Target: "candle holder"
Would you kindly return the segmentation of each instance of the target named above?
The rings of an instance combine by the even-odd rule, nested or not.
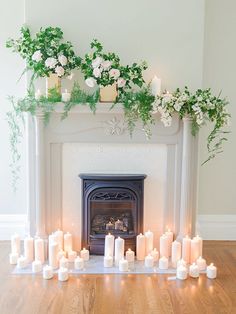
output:
[[[117,85],[115,83],[112,85],[105,86],[100,87],[100,102],[106,103],[109,102],[114,102],[116,99],[118,95]]]
[[[52,73],[51,73],[49,77],[46,77],[46,97],[49,97],[50,93],[50,90],[54,89],[58,90],[56,91],[61,94],[61,80],[56,74]]]

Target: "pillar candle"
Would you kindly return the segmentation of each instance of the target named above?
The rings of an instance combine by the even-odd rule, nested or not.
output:
[[[104,256],[104,267],[112,267],[113,265],[113,257],[108,255],[106,256]]]
[[[149,229],[146,233],[145,231],[145,241],[146,255],[150,254],[153,249],[153,231],[152,233]]]
[[[10,253],[9,257],[9,261],[11,265],[16,265],[17,263],[18,257],[19,259],[19,254],[17,253]]]
[[[215,267],[213,263],[212,263],[208,266],[207,267],[207,277],[210,279],[215,279],[217,275],[217,270],[216,265]]]
[[[19,235],[15,233],[15,235],[14,233],[11,237],[11,253],[15,253],[20,254],[20,237]]]
[[[27,260],[24,256],[20,256],[17,261],[17,267],[18,269],[22,269],[26,267],[27,265]]]
[[[170,258],[171,254],[172,247],[173,237],[174,237],[173,233],[169,228],[165,233],[165,234],[168,238],[168,254],[170,255],[168,255]]]
[[[45,259],[44,248],[44,243],[43,239],[39,238],[36,238],[34,243],[35,251],[35,260],[40,260],[43,265]]]
[[[155,96],[160,95],[161,91],[161,79],[156,76],[154,76],[151,82],[150,86],[152,95]]]
[[[196,262],[196,261],[200,255],[200,251],[199,248],[200,250],[199,240],[195,238],[194,237],[191,241],[191,249],[190,258],[191,256],[190,260],[192,264],[193,263]]]
[[[53,242],[49,243],[49,265],[54,269],[58,268],[58,258],[57,258],[59,250],[59,246],[57,242]]]
[[[62,268],[69,268],[69,264],[68,259],[63,256],[60,260],[59,263],[59,267]]]
[[[119,271],[123,272],[127,272],[128,270],[128,261],[123,258],[120,260],[119,261]]]
[[[57,237],[57,241],[59,245],[59,249],[62,250],[63,250],[63,231],[62,231],[58,229],[59,230],[55,231],[54,235]]]
[[[148,254],[145,258],[145,267],[150,268],[152,268],[154,265],[154,257],[150,254]]]
[[[182,265],[181,265],[177,268],[176,277],[178,279],[183,280],[187,279],[188,274],[186,266]]]
[[[119,265],[119,261],[124,258],[124,246],[125,242],[123,238],[117,237],[119,238],[115,239],[115,263],[117,267]]]
[[[63,256],[66,257],[66,252],[62,250],[60,250],[57,255],[58,262]]]
[[[65,234],[64,235],[64,251],[68,252],[72,250],[72,234],[68,232]]]
[[[172,266],[172,267],[176,268],[177,267],[177,263],[181,258],[181,243],[177,241],[174,241],[172,244],[171,258]]]
[[[169,257],[169,239],[167,235],[165,234],[163,234],[160,238],[160,255],[161,257],[166,256],[164,257]]]
[[[159,253],[156,248],[154,248],[151,253],[152,257],[153,255],[154,261],[155,262],[157,262],[159,258]]]
[[[196,262],[200,271],[202,271],[206,269],[206,260],[200,256],[197,260]]]
[[[29,236],[24,239],[24,255],[26,258],[28,262],[32,262],[34,259],[34,239],[31,237]]]
[[[188,264],[190,263],[191,243],[191,239],[187,236],[185,236],[182,241],[182,257],[184,261]]]
[[[41,261],[35,260],[34,262],[33,260],[32,267],[32,271],[33,273],[37,273],[42,271],[42,265]]]
[[[59,268],[58,273],[58,280],[61,281],[67,281],[69,278],[68,269],[66,268]]]
[[[114,235],[113,235],[109,233],[109,234],[105,236],[105,243],[104,252],[104,256],[114,256]]]
[[[194,278],[198,278],[199,276],[199,269],[196,263],[192,263],[194,264],[190,265],[189,269],[189,273],[190,277]]]
[[[134,252],[135,251],[133,251],[129,248],[126,252],[126,260],[129,262],[134,262],[134,254],[135,256]]]
[[[193,238],[196,239],[198,241],[199,245],[199,256],[202,256],[203,254],[203,239],[198,235],[195,237]]]
[[[145,258],[145,250],[146,252],[145,245],[146,239],[144,235],[141,232],[136,238],[136,254],[137,260],[144,260]]]
[[[49,235],[48,240],[48,242],[49,246],[51,243],[55,243],[56,242],[57,243],[58,242],[58,238],[55,233],[53,233]]]
[[[159,269],[164,270],[168,269],[168,263],[169,265],[168,261],[168,258],[164,256],[162,256],[159,260]]]
[[[63,94],[62,92],[62,101],[65,102],[69,102],[71,98],[71,93],[68,92],[66,88]]]
[[[83,270],[84,268],[84,262],[83,258],[82,258],[78,256],[77,256],[75,260],[74,261],[74,268],[77,270]]]
[[[53,270],[51,266],[47,265],[43,267],[43,278],[48,280],[49,279],[53,278]]]
[[[68,261],[70,262],[74,262],[74,261],[77,256],[77,255],[76,251],[69,251],[68,254]]]
[[[115,223],[115,230],[123,230],[123,221],[122,221],[118,219]]]
[[[84,249],[80,251],[80,254],[81,258],[85,259],[84,260],[84,261],[88,261],[89,259],[89,252],[86,248],[82,248]]]

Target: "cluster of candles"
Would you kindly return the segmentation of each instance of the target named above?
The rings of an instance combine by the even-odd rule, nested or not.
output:
[[[64,102],[69,102],[71,98],[71,93],[67,91],[69,90],[66,89],[65,90],[61,95],[61,100]],[[37,91],[35,93],[35,100],[41,101],[40,100],[43,95],[40,90],[41,89],[37,89]]]
[[[72,244],[72,235],[68,232],[64,234],[62,230],[58,230],[50,235],[49,234],[48,243],[43,239],[36,237],[35,239],[29,236],[24,239],[24,254],[20,256],[20,236],[16,234],[12,235],[11,240],[11,252],[9,258],[11,264],[17,265],[18,269],[26,268],[32,262],[32,272],[35,273],[43,272],[43,279],[49,279],[53,278],[53,273],[55,269],[58,269],[58,281],[64,281],[68,280],[69,266],[70,263],[74,263],[74,268],[77,270],[83,270],[85,262],[89,260],[90,255],[87,249],[83,248],[78,256],[76,251],[73,251]],[[42,267],[48,257],[48,265]]]

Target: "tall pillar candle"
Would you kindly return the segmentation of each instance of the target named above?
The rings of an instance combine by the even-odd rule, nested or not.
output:
[[[54,269],[58,268],[58,258],[57,258],[59,250],[59,246],[57,242],[51,242],[53,243],[49,243],[49,265]]]
[[[43,239],[39,238],[36,238],[34,243],[35,251],[35,260],[37,260],[41,261],[42,265],[44,263],[45,257],[44,247],[44,243]]]
[[[190,263],[191,247],[191,239],[187,236],[185,236],[182,241],[182,259],[188,264]]]
[[[168,238],[168,254],[170,255],[168,255],[170,258],[171,254],[172,247],[173,237],[174,237],[173,233],[169,228],[165,233],[165,234]]]
[[[64,234],[64,251],[68,252],[72,250],[72,237],[71,233],[67,232],[68,233]]]
[[[203,254],[203,239],[198,235],[195,237],[193,238],[199,242],[199,256],[202,256]]]
[[[150,84],[151,91],[152,95],[156,97],[158,95],[160,95],[161,91],[161,79],[159,78],[155,75],[152,80]]]
[[[104,256],[112,256],[113,258],[114,254],[114,235],[113,235],[109,233],[109,234],[105,236],[105,241]]]
[[[55,231],[54,235],[57,237],[57,241],[59,245],[59,250],[63,250],[63,240],[64,234],[63,236],[63,231],[58,229],[59,230]]]
[[[177,241],[174,241],[172,244],[171,258],[172,266],[172,267],[176,268],[177,267],[177,263],[181,258],[181,243]]]
[[[146,239],[145,237],[141,232],[136,238],[136,254],[137,260],[144,260],[145,258],[146,253],[145,255],[146,250],[145,247],[146,243]]]
[[[15,253],[20,254],[20,237],[19,235],[15,233],[15,235],[14,233],[11,237],[11,253]]]
[[[160,238],[160,257],[166,256],[164,257],[169,257],[169,239],[167,235],[165,234],[163,234]]]
[[[195,238],[194,237],[191,241],[191,253],[190,257],[191,255],[190,262],[192,263],[196,262],[196,261],[200,255],[200,249],[199,240]]]
[[[115,239],[115,264],[118,266],[119,265],[119,261],[124,258],[124,246],[125,242],[123,238],[117,237],[119,238]]]
[[[146,249],[146,255],[150,254],[152,252],[153,248],[153,231],[152,233],[149,229],[146,233],[145,231],[145,237],[146,241],[145,245]]]
[[[31,237],[29,236],[24,239],[24,255],[26,258],[28,262],[32,262],[34,259],[34,239]]]

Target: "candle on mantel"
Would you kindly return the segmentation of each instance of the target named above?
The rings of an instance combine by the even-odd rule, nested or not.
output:
[[[67,253],[72,250],[72,234],[68,232],[65,234],[64,235],[64,251],[68,252]]]
[[[82,248],[84,249],[80,251],[80,257],[84,259],[84,261],[88,261],[89,259],[89,250],[86,249],[86,248]]]
[[[160,95],[161,91],[161,79],[159,78],[155,75],[152,80],[150,84],[151,91],[152,95],[156,97],[156,96]]]
[[[28,262],[32,262],[34,259],[34,239],[31,237],[29,236],[24,239],[24,255],[26,258]]]
[[[135,256],[134,251],[132,251],[129,247],[128,250],[126,252],[126,260],[129,262],[134,262]]]
[[[153,231],[152,233],[149,229],[146,233],[145,231],[145,241],[146,255],[150,254],[152,252],[153,248]]]
[[[201,254],[200,253],[200,248],[199,241],[196,237],[191,240],[191,246],[190,261],[192,263],[196,262],[196,261]]]
[[[199,269],[196,263],[192,263],[194,264],[190,265],[189,269],[189,273],[190,277],[194,278],[198,278],[199,276]]]
[[[154,265],[154,257],[150,254],[148,254],[145,258],[145,267],[148,268],[152,268]]]
[[[154,248],[151,253],[152,257],[153,255],[154,261],[155,262],[157,262],[159,259],[159,253],[156,248]]]
[[[63,231],[59,229],[56,231],[55,231],[54,235],[56,236],[58,244],[59,244],[59,250],[62,250],[63,248]]]
[[[106,225],[106,230],[113,230],[114,229],[114,225],[110,220]]]
[[[172,231],[168,228],[166,232],[165,233],[165,234],[168,238],[168,250],[169,256],[168,254],[169,258],[171,256],[172,244],[174,235]]]
[[[183,239],[182,242],[182,257],[186,263],[190,263],[191,247],[191,240],[187,234]]]
[[[200,271],[201,271],[205,270],[207,265],[206,264],[206,260],[200,256],[197,260],[196,262]]]
[[[119,271],[123,272],[127,272],[128,270],[128,261],[123,258],[120,260],[119,261]]]
[[[43,267],[43,278],[48,280],[53,278],[53,270],[51,266],[47,265]]]
[[[172,244],[171,259],[172,267],[176,268],[177,267],[177,263],[181,258],[181,243],[175,240]]]
[[[115,223],[115,230],[123,230],[123,221],[122,221],[118,219]]]
[[[33,273],[37,273],[42,271],[42,265],[41,261],[36,260],[32,262],[32,271]]]
[[[83,270],[84,268],[84,262],[83,258],[82,258],[79,256],[78,255],[74,261],[74,268],[77,270]]]
[[[117,237],[119,238],[115,239],[115,263],[117,267],[119,265],[119,261],[124,258],[124,246],[125,242],[123,238]]]
[[[58,274],[58,280],[61,281],[67,281],[69,278],[68,269],[66,268],[61,267],[60,269],[59,267]]]
[[[203,252],[203,239],[198,235],[195,237],[193,238],[198,241],[199,245],[199,256],[202,256]]]
[[[19,259],[19,254],[17,253],[10,253],[9,257],[9,261],[11,265],[16,265],[17,263],[18,257]]]
[[[20,254],[20,236],[18,234],[14,233],[11,237],[11,253],[15,253]]]
[[[183,280],[187,279],[188,273],[186,266],[182,264],[183,265],[181,265],[177,268],[176,277],[178,279]]]
[[[35,100],[40,100],[41,96],[42,98],[42,94],[40,90],[41,89],[36,89],[38,90],[35,92]]]
[[[26,267],[27,265],[27,261],[26,257],[22,256],[20,256],[17,261],[17,267],[18,269],[22,269]]]
[[[160,238],[160,254],[161,258],[162,256],[169,257],[169,239],[167,235],[165,234],[163,234]]]
[[[50,243],[49,241],[48,251],[49,261],[49,265],[54,269],[58,268],[58,258],[59,246],[57,242],[52,242]]]
[[[69,102],[71,98],[71,92],[70,94],[66,88],[63,94],[62,92],[62,101],[65,102]]]
[[[208,267],[207,265],[207,270],[206,274],[207,272],[207,277],[210,279],[215,279],[217,275],[217,270],[216,265],[215,267],[213,263],[211,263]]]
[[[105,256],[104,257],[104,267],[108,268],[106,267],[112,267],[113,265],[113,257],[109,255]]]
[[[70,262],[74,262],[75,258],[76,260],[77,255],[76,251],[69,251],[68,254],[68,261]]]
[[[114,242],[115,240],[114,235],[113,235],[109,233],[109,234],[105,236],[105,241],[104,252],[104,256],[113,256],[114,254]]]
[[[145,258],[145,253],[146,249],[145,248],[146,240],[145,236],[141,233],[136,237],[136,254],[137,260],[144,260]]]
[[[43,239],[39,238],[36,238],[34,242],[35,254],[35,260],[40,260],[43,265],[45,258],[44,247],[44,243]]]
[[[159,269],[163,270],[167,270],[169,265],[168,258],[164,256],[162,256],[159,260]]]

